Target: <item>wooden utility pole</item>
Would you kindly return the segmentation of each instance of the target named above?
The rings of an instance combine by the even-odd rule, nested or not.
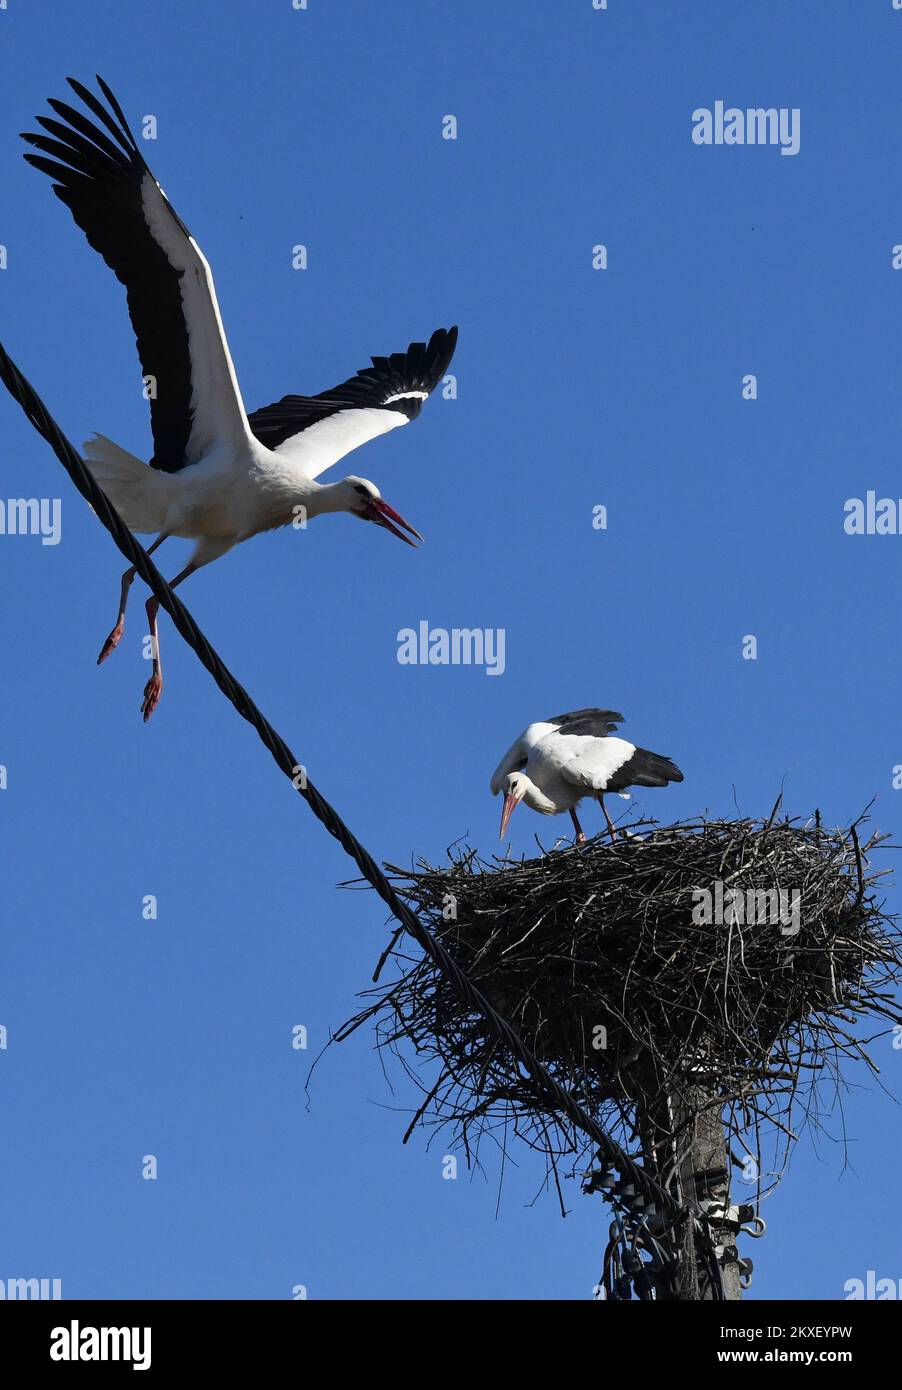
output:
[[[645,1163],[661,1185],[671,1190],[681,1203],[694,1204],[706,1199],[725,1212],[729,1205],[730,1154],[718,1104],[711,1104],[711,1095],[698,1086],[689,1086],[679,1098],[670,1097],[666,1104],[655,1103],[644,1110],[640,1100],[637,1116]],[[678,1257],[678,1273],[672,1292],[659,1291],[658,1297],[674,1301],[707,1301],[715,1298],[715,1289],[708,1266],[700,1257],[694,1231],[690,1228],[683,1232]],[[735,1260],[719,1265],[724,1294],[727,1300],[738,1300],[741,1296],[739,1264]],[[735,1234],[712,1220],[711,1225],[715,1240],[729,1248],[735,1247]]]

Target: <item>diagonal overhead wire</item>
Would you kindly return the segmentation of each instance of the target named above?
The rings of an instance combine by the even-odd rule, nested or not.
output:
[[[218,656],[179,597],[175,594],[112,505],[32,387],[0,345],[0,378],[39,434],[48,442],[78,491],[88,501],[122,553],[154,593],[180,633],[238,712],[252,725],[277,764],[306,801],[315,816],[344,849],[405,930],[448,977],[469,1007],[482,1014],[498,1037],[531,1079],[539,1093],[599,1146],[600,1156],[647,1200],[674,1219],[684,1215],[681,1205],[617,1144],[529,1050],[511,1024],[497,1012],[398,894],[374,859],[306,776],[299,776],[302,767],[285,742]]]

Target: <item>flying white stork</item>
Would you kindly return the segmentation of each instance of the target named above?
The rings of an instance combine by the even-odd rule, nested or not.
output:
[[[247,416],[219,312],[210,266],[149,169],[119,105],[105,81],[96,78],[108,106],[76,79],[67,80],[98,123],[63,101],[48,101],[58,119],[36,117],[46,135],[24,134],[22,138],[42,153],[24,155],[28,162],[54,179],[54,190],[87,237],[126,288],[128,307],[149,398],[154,450],[148,465],[100,434],[83,446],[92,473],[132,531],[158,533],[148,553],[172,535],[198,541],[188,565],[171,581],[172,587],[252,535],[329,512],[345,512],[375,523],[412,545],[423,538],[384,500],[374,483],[354,475],[321,486],[315,479],[345,455],[370,440],[413,419],[446,371],[456,345],[457,329],[435,331],[428,344],[412,343],[406,352],[372,359],[373,364],[338,386],[312,397],[290,395]],[[152,596],[146,604],[153,649],[152,675],[145,688],[141,711],[146,722],[160,700],[162,681],[157,625],[158,601]],[[128,593],[136,571],[123,574],[117,621],[97,660],[102,663],[122,639]]]
[[[586,796],[598,797],[613,841],[616,833],[604,802],[604,792],[623,793],[630,785],[659,787],[684,780],[680,769],[668,758],[640,748],[613,734],[624,716],[613,711],[587,707],[530,724],[507,752],[491,778],[492,795],[505,794],[499,838],[503,838],[510,816],[521,800],[541,814],[554,815],[569,811],[576,834],[576,844],[586,841],[574,808]]]

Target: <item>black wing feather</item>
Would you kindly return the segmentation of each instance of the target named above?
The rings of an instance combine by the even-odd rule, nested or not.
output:
[[[113,114],[81,83],[69,77],[69,85],[102,125],[103,130],[74,107],[52,98],[48,103],[60,120],[37,118],[48,135],[23,134],[23,139],[43,154],[25,154],[26,161],[54,180],[54,192],[69,209],[90,244],[125,286],[143,374],[155,378],[156,392],[150,403],[154,450],[151,465],[168,472],[184,468],[192,423],[190,354],[179,284],[182,272],[173,267],[147,227],[142,202],[142,181],[150,172],[120,106],[104,80],[96,78]],[[187,233],[187,229],[170,207],[177,224]]]
[[[637,748],[634,754],[619,768],[611,776],[604,790],[616,792],[631,786],[663,787],[671,782],[683,782],[683,774],[674,762],[665,756],[656,754],[644,749]]]
[[[317,422],[342,410],[360,408],[382,408],[399,411],[410,420],[418,415],[423,402],[416,396],[389,402],[391,397],[413,391],[431,392],[444,376],[456,346],[458,329],[435,330],[427,344],[420,342],[411,344],[405,353],[396,353],[388,357],[372,357],[372,366],[361,370],[344,383],[312,397],[289,395],[248,415],[250,429],[260,442],[272,450]]]
[[[560,733],[568,735],[590,735],[598,737],[604,737],[614,732],[619,724],[625,722],[622,714],[609,710],[588,707],[582,709],[555,716],[543,721],[557,726]]]

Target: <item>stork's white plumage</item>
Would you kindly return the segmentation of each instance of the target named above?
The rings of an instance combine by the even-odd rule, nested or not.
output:
[[[683,774],[670,759],[637,747],[613,733],[624,716],[609,710],[585,708],[529,725],[506,753],[491,778],[492,795],[505,794],[499,838],[503,838],[512,812],[522,800],[536,812],[548,815],[570,812],[578,844],[586,840],[576,814],[576,806],[586,795],[599,799],[612,839],[616,833],[603,799],[606,791],[624,793],[629,786],[662,786],[683,780]]]
[[[290,395],[249,415],[245,411],[220,316],[210,266],[149,169],[119,105],[106,83],[97,79],[107,105],[74,78],[67,81],[99,124],[65,102],[48,102],[60,120],[37,117],[47,135],[22,135],[40,154],[25,154],[27,161],[54,179],[54,191],[124,286],[150,404],[154,451],[149,465],[101,435],[85,444],[85,458],[94,476],[132,531],[159,533],[148,554],[171,535],[198,540],[189,564],[171,582],[172,586],[254,534],[340,510],[375,523],[410,544],[423,538],[384,500],[375,484],[354,475],[324,486],[315,480],[353,449],[413,419],[447,370],[456,345],[457,329],[437,330],[428,343],[412,343],[406,352],[372,359],[373,364],[338,386],[313,397]],[[141,713],[148,719],[162,692],[155,597],[146,604],[154,650],[153,673],[145,689]],[[101,662],[116,648],[124,632],[125,608],[134,570],[123,575],[118,619],[97,660]]]

